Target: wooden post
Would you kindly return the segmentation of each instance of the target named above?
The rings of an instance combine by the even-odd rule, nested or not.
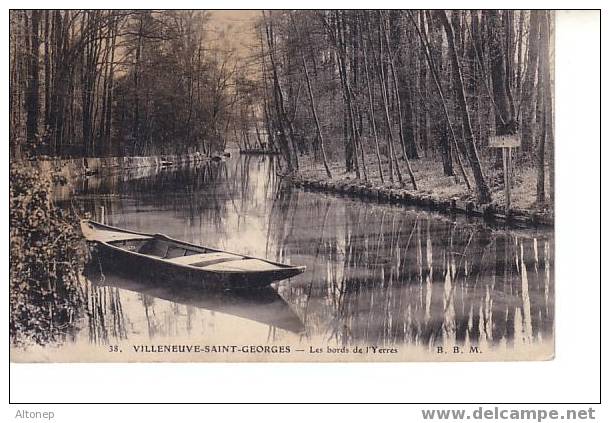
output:
[[[504,177],[505,195],[506,203],[505,208],[507,216],[510,209],[510,205],[511,199],[510,192],[511,176],[510,172],[511,164],[511,148],[509,147],[502,148],[503,158],[503,169]]]
[[[507,215],[509,215],[511,199],[510,189],[512,178],[512,148],[521,146],[521,138],[517,135],[500,135],[490,137],[489,143],[489,147],[496,148],[502,148],[503,169],[504,175],[505,196],[506,200],[505,210]]]
[[[511,197],[510,193],[512,181],[512,147],[507,147],[508,153],[507,174],[508,175],[507,194],[507,211],[506,209],[507,215],[508,215],[511,203]]]

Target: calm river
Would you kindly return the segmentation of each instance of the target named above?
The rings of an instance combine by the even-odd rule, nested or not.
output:
[[[292,352],[262,359],[275,360],[336,360],[338,354],[346,354],[343,360],[454,359],[550,358],[553,349],[554,311],[553,258],[554,240],[552,231],[501,229],[463,218],[454,219],[418,209],[374,203],[290,187],[276,176],[276,167],[271,157],[232,157],[225,162],[211,163],[189,168],[170,168],[132,178],[90,178],[81,184],[69,202],[99,218],[103,206],[106,223],[143,232],[161,232],[178,239],[308,267],[303,275],[274,284],[268,289],[246,294],[215,293],[158,284],[153,280],[131,279],[103,272],[88,272],[82,283],[86,301],[62,343],[23,350],[23,359],[44,357],[60,360],[96,360],[103,351],[103,360],[245,360],[254,359],[254,355],[206,354],[195,358],[189,354],[161,355],[150,350],[157,345],[289,345]],[[353,348],[388,348],[388,357],[358,356]],[[147,354],[129,355],[139,348],[149,350]],[[117,344],[124,354],[110,351]]]

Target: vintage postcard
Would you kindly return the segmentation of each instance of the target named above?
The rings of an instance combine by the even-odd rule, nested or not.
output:
[[[71,10],[10,10],[10,355],[12,362],[343,362],[551,360],[554,356],[554,12],[543,10]]]

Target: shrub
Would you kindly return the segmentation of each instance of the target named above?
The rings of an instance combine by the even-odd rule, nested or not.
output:
[[[85,250],[75,216],[71,213],[58,208],[51,201],[51,175],[44,175],[32,167],[22,164],[13,164],[10,170],[10,327],[9,331],[11,340],[14,344],[35,343],[42,345],[53,342],[61,342],[74,327],[74,323],[83,304],[83,295],[79,280],[85,256]]]

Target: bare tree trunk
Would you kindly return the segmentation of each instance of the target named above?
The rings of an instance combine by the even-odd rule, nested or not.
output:
[[[328,164],[327,159],[324,147],[324,140],[316,110],[315,102],[313,94],[309,75],[304,54],[301,50],[302,58],[302,63],[306,79],[310,102],[311,109],[314,119],[318,136],[319,146],[321,153],[326,173],[329,178],[333,178]]]
[[[256,136],[259,147],[262,150],[264,150],[264,144],[261,137],[259,129],[257,120],[253,112],[253,124],[254,122]]]
[[[394,54],[391,49],[389,40],[388,31],[384,21],[384,35],[388,52],[388,56],[392,78],[394,93],[398,116],[399,126],[399,133],[404,159],[407,165],[407,169],[412,183],[415,189],[416,185],[414,175],[411,166],[409,158],[419,158],[419,154],[413,139],[409,140],[409,147],[407,150],[407,142],[404,134],[403,125],[404,115],[403,117],[401,98],[398,84],[397,73],[395,67],[393,58]]]
[[[381,11],[378,11],[379,49],[379,56],[377,69],[379,85],[382,96],[382,101],[384,109],[384,114],[389,137],[388,138],[388,145],[390,168],[390,179],[393,183],[392,166],[395,167],[398,180],[402,185],[403,180],[398,161],[394,149],[394,138],[389,111],[389,103],[387,87],[387,83],[384,70],[385,65],[383,60],[384,54],[383,42],[382,31],[383,33]]]
[[[362,52],[361,39],[361,25],[360,14],[356,13],[354,17],[355,22],[352,25],[352,60],[351,58],[353,71],[352,76],[353,80],[349,90],[355,110],[355,116],[357,120],[355,123],[357,146],[361,157],[359,166],[361,167],[363,177],[365,181],[368,181],[368,173],[363,143],[363,116],[358,99],[355,93],[360,92],[358,84],[361,71],[360,67],[361,63],[360,57]]]
[[[274,88],[274,103],[277,117],[280,145],[283,150],[283,154],[287,162],[288,171],[292,172],[299,167],[294,162],[293,153],[293,149],[288,140],[285,128],[285,121],[286,117],[283,102],[284,102],[283,95],[279,81],[278,73],[273,50],[274,49],[272,29],[266,19],[265,12],[263,12],[263,17],[265,21],[265,25],[268,47],[268,52],[271,64]]]
[[[343,97],[345,102],[347,118],[347,126],[349,138],[345,140],[346,170],[348,171],[355,170],[357,178],[360,178],[360,170],[358,160],[357,134],[356,129],[355,116],[353,108],[349,77],[347,73],[347,58],[345,42],[345,24],[344,19],[341,19],[341,11],[335,11],[337,37],[336,35],[336,48],[338,52],[337,56],[338,64],[343,90]]]
[[[139,92],[140,62],[142,46],[143,20],[142,15],[139,18],[139,29],[136,50],[134,69],[134,103],[135,101],[134,109],[133,130],[132,135],[134,143],[138,143],[140,138],[140,103]]]
[[[259,34],[261,53],[262,58],[261,59],[262,74],[263,84],[263,102],[265,121],[265,127],[267,132],[269,147],[271,148],[275,148],[275,136],[273,128],[272,119],[268,96],[269,94],[269,88],[267,84],[267,68],[264,51],[262,29]]]
[[[369,101],[369,108],[371,125],[373,133],[375,145],[375,150],[377,159],[378,167],[380,178],[382,183],[384,183],[384,178],[382,165],[376,124],[375,119],[374,103],[372,93],[369,74],[368,62],[367,58],[368,54],[368,51],[366,47],[366,39],[364,42],[364,61],[366,81],[368,95]]]
[[[550,64],[550,21],[548,12],[542,12],[541,19],[539,67],[538,68],[539,72],[542,76],[539,80],[541,87],[539,91],[543,105],[542,110],[541,135],[538,150],[537,202],[542,205],[546,200],[545,169],[545,149],[547,144],[552,145],[554,141],[553,138],[553,117],[552,98]],[[551,189],[552,191],[554,181],[551,181]]]
[[[514,58],[515,54],[514,52],[515,48],[514,41],[514,10],[507,10],[503,12],[504,34],[505,40],[505,54],[506,76],[505,80],[506,92],[508,99],[510,114],[511,118],[514,118],[515,114],[514,99],[512,94],[514,77]]]
[[[507,28],[500,21],[499,11],[493,10],[486,11],[489,28],[491,67],[492,87],[494,99],[496,126],[496,135],[506,135],[516,133],[518,128],[514,120],[510,97],[510,90],[507,81],[509,77],[507,70],[508,53],[502,42],[502,29]],[[501,166],[502,160],[502,153],[499,149],[496,158],[496,166]]]
[[[39,33],[40,11],[34,9],[31,13],[30,33],[31,41],[30,45],[31,51],[30,56],[28,82],[28,89],[26,98],[27,116],[26,131],[27,129],[27,141],[30,146],[36,148],[35,144],[37,140],[38,130],[39,98],[39,54],[40,40]]]
[[[109,28],[105,37],[105,48],[103,60],[103,81],[102,96],[101,116],[100,121],[98,143],[104,147],[104,153],[107,154],[108,152],[106,148],[105,141],[106,137],[105,133],[106,127],[105,122],[106,122],[108,90],[109,88],[109,75],[110,59],[109,61],[111,38],[111,32]]]
[[[516,68],[515,77],[516,91],[519,97],[518,100],[518,104],[521,104],[522,75],[522,71],[523,43],[524,21],[526,11],[521,10],[519,13],[519,23],[517,37],[517,64]],[[516,116],[518,117],[519,113],[517,111]]]
[[[44,26],[44,56],[45,92],[44,108],[45,112],[44,115],[44,119],[45,127],[49,125],[50,94],[51,92],[51,74],[50,41],[50,32],[49,11],[45,9],[44,16],[45,23]]]
[[[536,200],[538,204],[544,204],[546,198],[545,185],[545,144],[547,136],[547,122],[546,124],[547,115],[546,111],[547,105],[546,99],[542,101],[543,107],[542,120],[540,123],[541,129],[540,140],[538,145],[537,158],[537,173],[536,196]]]
[[[522,147],[523,151],[529,151],[533,148],[535,113],[535,103],[536,99],[535,90],[535,83],[538,64],[538,52],[540,40],[540,16],[543,12],[533,10],[530,12],[527,60],[527,66],[523,86],[523,92],[521,98],[521,103],[523,106],[522,119]]]
[[[444,115],[455,146],[455,155],[461,172],[468,189],[471,190],[471,185],[469,179],[459,155],[459,149],[457,145],[457,138],[450,118],[440,80],[438,73],[431,54],[428,40],[425,32],[425,26],[420,30],[410,11],[407,11],[408,15],[410,16],[411,20],[417,31],[423,45],[426,58],[434,80],[438,95],[439,95],[443,109]]]
[[[104,132],[105,136],[105,143],[109,154],[113,154],[112,137],[112,119],[113,101],[114,79],[114,70],[115,68],[114,64],[117,33],[117,23],[115,19],[112,25],[112,37],[110,59],[110,67],[108,79],[108,89],[106,101],[106,119],[103,124],[105,128]]]
[[[480,203],[489,203],[491,200],[491,194],[483,173],[474,139],[467,102],[466,101],[460,64],[455,47],[453,29],[447,17],[445,11],[441,10],[437,12],[445,28],[452,63],[455,70],[454,75],[458,98],[457,99],[461,110],[462,118],[465,134],[465,139],[468,156],[477,187],[478,196]]]
[[[546,109],[547,117],[546,121],[547,127],[547,145],[549,161],[549,167],[550,203],[554,208],[555,198],[554,149],[555,144],[554,133],[555,120],[554,115],[555,110],[554,105],[554,83],[555,79],[554,74],[554,61],[555,53],[554,34],[555,32],[554,21],[555,11],[546,11],[546,23],[548,27],[547,38],[548,36],[547,50],[548,52],[547,57],[548,61],[547,66],[547,82],[545,85],[545,96],[547,100],[547,105]]]

